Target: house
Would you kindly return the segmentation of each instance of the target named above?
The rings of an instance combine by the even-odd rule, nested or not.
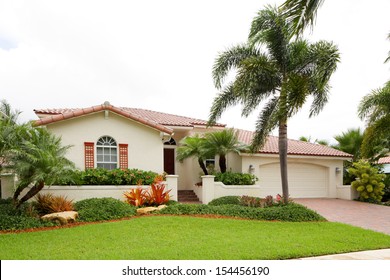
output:
[[[61,136],[63,145],[72,145],[68,158],[74,162],[79,169],[84,169],[100,167],[109,169],[116,168],[135,168],[178,175],[178,190],[190,190],[195,188],[195,183],[199,182],[201,172],[196,159],[188,159],[181,163],[175,160],[177,146],[182,138],[196,133],[200,134],[226,128],[224,124],[217,124],[212,127],[207,127],[207,121],[198,119],[141,109],[121,107],[116,107],[105,101],[104,104],[87,108],[73,109],[40,109],[34,110],[39,119],[34,123],[38,126],[44,126],[56,135]],[[326,146],[293,140],[288,140],[288,172],[290,193],[292,197],[339,197],[339,190],[342,186],[343,161],[350,159],[351,155]],[[269,136],[265,146],[255,154],[231,154],[227,156],[227,164],[229,169],[235,172],[250,172],[259,178],[258,185],[268,194],[275,195],[281,192],[280,174],[278,152],[278,137]],[[238,130],[239,140],[249,145],[254,134],[250,131]],[[216,159],[208,159],[212,162]]]
[[[382,169],[385,174],[390,174],[390,155],[388,155],[388,156],[380,158],[378,161],[378,164],[383,165]]]

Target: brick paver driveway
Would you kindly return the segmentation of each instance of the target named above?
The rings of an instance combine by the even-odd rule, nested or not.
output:
[[[295,202],[303,205],[317,212],[329,221],[339,222],[356,226],[388,234],[390,234],[390,207],[361,202],[338,199],[318,198],[309,198],[305,199],[294,199]]]

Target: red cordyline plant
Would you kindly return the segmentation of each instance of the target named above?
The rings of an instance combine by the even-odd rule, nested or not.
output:
[[[128,203],[137,207],[139,206],[143,206],[147,201],[147,190],[144,189],[140,187],[136,187],[138,188],[131,189],[130,191],[124,193],[127,203]]]

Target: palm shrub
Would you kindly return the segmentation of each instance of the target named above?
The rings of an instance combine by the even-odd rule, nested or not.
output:
[[[351,186],[359,192],[359,200],[364,201],[381,202],[382,196],[385,192],[383,190],[385,186],[384,182],[385,176],[384,174],[380,174],[378,169],[372,166],[366,161],[360,160],[360,161],[353,163],[352,167],[347,171],[355,177],[355,181],[352,182]]]

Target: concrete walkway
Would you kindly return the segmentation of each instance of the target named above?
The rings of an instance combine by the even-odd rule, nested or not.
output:
[[[390,207],[368,203],[339,199],[317,198],[309,198],[305,199],[294,199],[295,202],[303,205],[317,212],[328,220],[328,221],[339,222],[380,232],[390,235]]]
[[[339,254],[320,256],[315,257],[301,258],[301,260],[390,260],[390,249],[384,249],[382,250],[374,250],[357,252],[349,253]]]

